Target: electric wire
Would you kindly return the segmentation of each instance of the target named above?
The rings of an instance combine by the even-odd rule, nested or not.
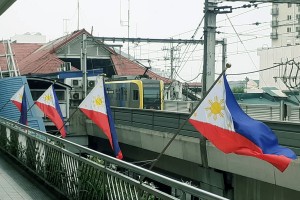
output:
[[[249,57],[252,63],[255,67],[257,70],[257,67],[248,51],[244,43],[238,33],[235,28],[231,22],[231,21],[227,14],[226,13],[227,18],[232,26],[232,27],[234,31],[237,35],[237,36],[244,48],[247,52],[247,54]]]

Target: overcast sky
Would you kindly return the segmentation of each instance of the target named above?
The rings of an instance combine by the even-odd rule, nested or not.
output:
[[[93,35],[97,36],[114,37],[127,37],[128,26],[123,26],[127,24],[128,2],[130,3],[130,37],[159,38],[167,38],[174,37],[184,39],[190,39],[201,20],[203,16],[203,10],[204,0],[129,0],[84,0],[80,0],[79,13],[79,29],[84,28],[90,32],[93,26]],[[270,4],[261,4],[256,8],[236,8],[243,4],[248,4],[247,2],[239,3],[233,3],[227,2],[218,5],[230,5],[234,8],[232,13],[228,14],[229,20],[225,14],[217,15],[217,39],[227,38],[228,42],[228,62],[232,63],[232,68],[228,73],[241,73],[259,70],[259,61],[257,56],[256,49],[265,46],[270,46],[270,24],[271,18],[270,11],[271,7]],[[78,23],[78,13],[77,0],[17,0],[0,18],[0,39],[8,39],[16,34],[32,33],[39,32],[47,37],[47,41],[63,36],[66,31],[71,32],[77,29]],[[203,46],[190,47],[186,50],[187,54],[183,54],[187,46],[178,46],[182,48],[177,54],[177,64],[181,66],[179,69],[179,75],[186,81],[193,79],[202,71]],[[144,44],[131,47],[131,54],[141,58],[153,59],[150,66],[164,68],[163,65],[169,65],[168,61],[162,61],[168,54],[161,49],[168,46],[163,45],[152,47]],[[228,77],[229,79],[236,80],[244,79],[247,76],[254,79],[258,79],[258,73],[246,75]],[[217,47],[216,52],[217,68],[216,72],[220,72],[221,49]],[[203,22],[202,25],[194,39],[199,39],[203,34]],[[261,23],[259,26],[252,24],[257,22]],[[195,81],[200,81],[201,77],[200,75]],[[157,47],[157,51],[152,49]],[[189,61],[184,61],[189,57]],[[123,21],[123,25],[119,22]]]

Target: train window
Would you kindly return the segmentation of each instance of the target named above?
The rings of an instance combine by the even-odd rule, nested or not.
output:
[[[124,100],[124,87],[121,87],[120,90],[120,100]]]
[[[127,100],[127,88],[124,88],[124,100]]]
[[[106,90],[108,94],[114,94],[114,90],[109,89],[111,88],[106,88],[108,89]]]
[[[121,89],[120,96],[121,100],[126,100],[127,98],[127,89],[125,87],[121,87],[120,91]]]
[[[139,98],[139,91],[137,90],[133,90],[133,100],[138,100]]]
[[[56,90],[56,93],[58,100],[65,100],[65,91],[62,91]]]
[[[31,90],[31,94],[34,101],[36,101],[44,92],[45,91],[41,91]]]
[[[46,89],[44,90],[31,90],[31,94],[34,101],[35,101],[44,93]],[[56,97],[57,95],[58,100],[63,101],[65,101],[66,100],[65,95],[65,91],[59,90],[54,91],[56,92]]]
[[[120,100],[120,89],[116,89],[116,100]]]

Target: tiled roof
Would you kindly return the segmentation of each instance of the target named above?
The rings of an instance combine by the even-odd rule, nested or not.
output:
[[[187,83],[189,87],[202,87],[202,83],[198,82],[190,82],[192,83]]]
[[[145,68],[139,64],[136,63],[128,59],[121,55],[115,53],[111,55],[111,59],[113,63],[115,68],[116,74],[121,76],[124,75],[143,75],[145,71]],[[161,80],[167,83],[171,82],[171,80],[167,78],[160,76],[149,70],[148,70],[146,74],[152,79]]]
[[[38,44],[20,43],[11,43],[11,46],[14,56],[17,66],[19,66],[19,63],[26,57],[35,51],[42,46],[42,44]],[[1,70],[7,70],[7,62],[5,57],[0,57],[0,64]],[[5,53],[4,44],[2,43],[0,43],[0,55],[4,55]]]
[[[86,30],[82,29],[83,30],[76,31],[66,36],[57,39],[44,45],[36,44],[19,44],[12,44],[19,48],[14,49],[15,55],[20,71],[21,75],[34,74],[44,74],[56,72],[63,62],[56,56],[55,52],[62,47],[77,38],[85,32],[89,37],[90,35]],[[105,49],[111,53],[111,59],[114,66],[114,70],[117,75],[143,75],[145,71],[145,67],[118,54],[110,48],[106,47]],[[170,83],[171,80],[163,77],[155,73],[148,69],[147,74],[150,78],[164,81],[164,83]],[[0,66],[4,63],[6,67],[6,62],[5,58],[0,61]],[[4,49],[0,47],[0,54]],[[102,42],[94,40],[100,44],[102,44]]]
[[[58,58],[55,53],[56,51],[65,45],[77,38],[84,33],[88,35],[88,37],[92,35],[89,33],[84,29],[81,30],[75,31],[74,32],[70,34],[57,39],[46,44],[42,46],[38,49],[35,52],[24,59],[19,63],[20,69],[20,71],[22,75],[31,74],[44,74],[56,72],[63,62],[63,61]],[[73,70],[77,71],[77,69],[73,67],[72,68],[72,72]],[[106,48],[108,51],[112,52],[110,49]]]
[[[20,71],[22,75],[27,74],[44,74],[48,73],[57,72],[57,70],[63,62],[63,61],[58,58],[55,53],[55,51],[68,43],[80,35],[84,33],[85,33],[89,34],[83,29],[82,30],[74,32],[71,34],[57,39],[42,46],[33,53],[22,60],[19,64]]]

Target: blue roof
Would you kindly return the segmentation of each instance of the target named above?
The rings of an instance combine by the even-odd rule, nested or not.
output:
[[[29,110],[27,113],[28,119],[28,124],[29,126],[38,130],[45,131],[45,126],[42,117],[38,117],[38,113],[35,106],[33,106],[34,103],[28,86],[26,77],[25,77],[19,76],[21,77],[16,77],[0,79],[0,116],[14,121],[18,121],[20,117],[20,113],[16,106],[10,101],[10,99],[25,83],[25,90],[27,98],[27,102],[28,104],[27,106]]]
[[[46,74],[38,75],[34,75],[40,77],[45,77],[55,79],[63,79],[70,78],[81,77],[83,76],[83,72],[81,71],[62,71],[58,72]],[[91,70],[87,70],[87,75],[88,77],[92,76],[96,76],[103,73],[103,69],[95,69]]]

